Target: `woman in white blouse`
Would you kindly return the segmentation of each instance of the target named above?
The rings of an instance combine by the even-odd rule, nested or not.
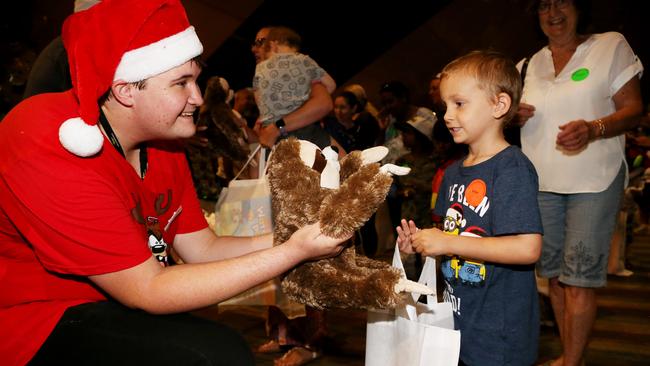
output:
[[[636,126],[643,108],[639,81],[644,67],[620,33],[582,34],[578,32],[579,20],[584,14],[583,0],[537,0],[536,8],[541,28],[548,39],[548,44],[531,57],[527,66],[520,112],[522,150],[535,165],[539,178],[539,202],[544,229],[544,243],[537,269],[539,275],[550,279],[550,298],[560,331],[563,353],[552,365],[579,365],[596,316],[595,288],[605,286],[610,242],[624,186],[627,181],[627,168],[624,158],[624,132]]]

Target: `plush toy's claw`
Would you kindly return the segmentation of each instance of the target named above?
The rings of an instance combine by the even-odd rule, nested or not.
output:
[[[417,293],[425,295],[431,295],[435,292],[429,287],[423,284],[409,280],[401,277],[397,284],[395,285],[394,290],[397,293],[406,292]]]
[[[370,148],[366,149],[361,152],[361,156],[362,164],[365,165],[377,162],[384,158],[389,152],[388,148],[381,146],[377,146]]]
[[[407,167],[403,167],[392,164],[386,164],[380,167],[380,171],[385,174],[399,175],[400,176],[405,175],[409,173],[411,169]]]

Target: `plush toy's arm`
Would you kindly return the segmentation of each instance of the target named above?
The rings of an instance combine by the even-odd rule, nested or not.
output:
[[[304,165],[300,157],[300,143],[294,137],[278,143],[275,147],[268,161],[268,179],[272,197],[274,229],[274,245],[282,244],[299,228],[307,224],[315,223],[318,219],[317,213],[326,190],[319,187],[320,174]]]
[[[345,180],[339,189],[330,195],[326,196],[321,205],[319,218],[322,232],[329,236],[340,238],[348,235],[353,231],[361,227],[370,217],[384,200],[392,182],[392,178],[387,174],[380,173],[378,163],[361,166],[358,171]]]
[[[361,152],[357,150],[358,151],[353,151],[344,156],[340,161],[340,182],[343,182],[349,178],[353,174],[358,171],[363,164],[361,157]]]

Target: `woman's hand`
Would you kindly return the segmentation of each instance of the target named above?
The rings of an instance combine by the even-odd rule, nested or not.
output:
[[[559,126],[560,131],[557,136],[556,140],[556,144],[568,151],[578,151],[584,148],[590,141],[590,132],[589,123],[584,120],[575,120]]]
[[[515,121],[519,126],[524,126],[528,119],[530,119],[533,115],[534,117],[535,107],[532,105],[524,103],[519,103],[519,107]]]

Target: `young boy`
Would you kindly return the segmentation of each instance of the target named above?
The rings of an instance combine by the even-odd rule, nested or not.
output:
[[[281,26],[270,27],[267,37],[263,41],[262,61],[257,64],[253,84],[256,102],[260,113],[258,121],[264,127],[274,123],[280,131],[280,138],[286,137],[287,133],[283,117],[300,107],[309,99],[312,83],[322,83],[330,94],[336,89],[335,81],[312,59],[308,56],[298,52],[300,46],[301,38],[296,32],[289,28]],[[300,130],[292,131],[297,137],[311,141],[320,146],[319,141],[314,141],[307,135],[301,134]],[[329,139],[324,144],[329,145]],[[319,127],[315,125],[310,128]]]
[[[534,167],[518,148],[510,145],[504,139],[503,129],[515,114],[521,95],[520,77],[513,63],[501,54],[489,51],[475,51],[453,61],[444,68],[441,77],[441,94],[447,108],[444,118],[455,142],[468,145],[468,155],[454,163],[446,170],[434,212],[444,217],[443,231],[435,228],[418,230],[413,221],[402,220],[402,225],[397,228],[399,249],[408,253],[416,252],[430,256],[442,255],[441,264],[445,285],[444,300],[453,304],[456,328],[461,330],[461,365],[530,365],[536,362],[539,326],[538,305],[533,265],[540,255],[542,230],[537,201],[538,182]]]

